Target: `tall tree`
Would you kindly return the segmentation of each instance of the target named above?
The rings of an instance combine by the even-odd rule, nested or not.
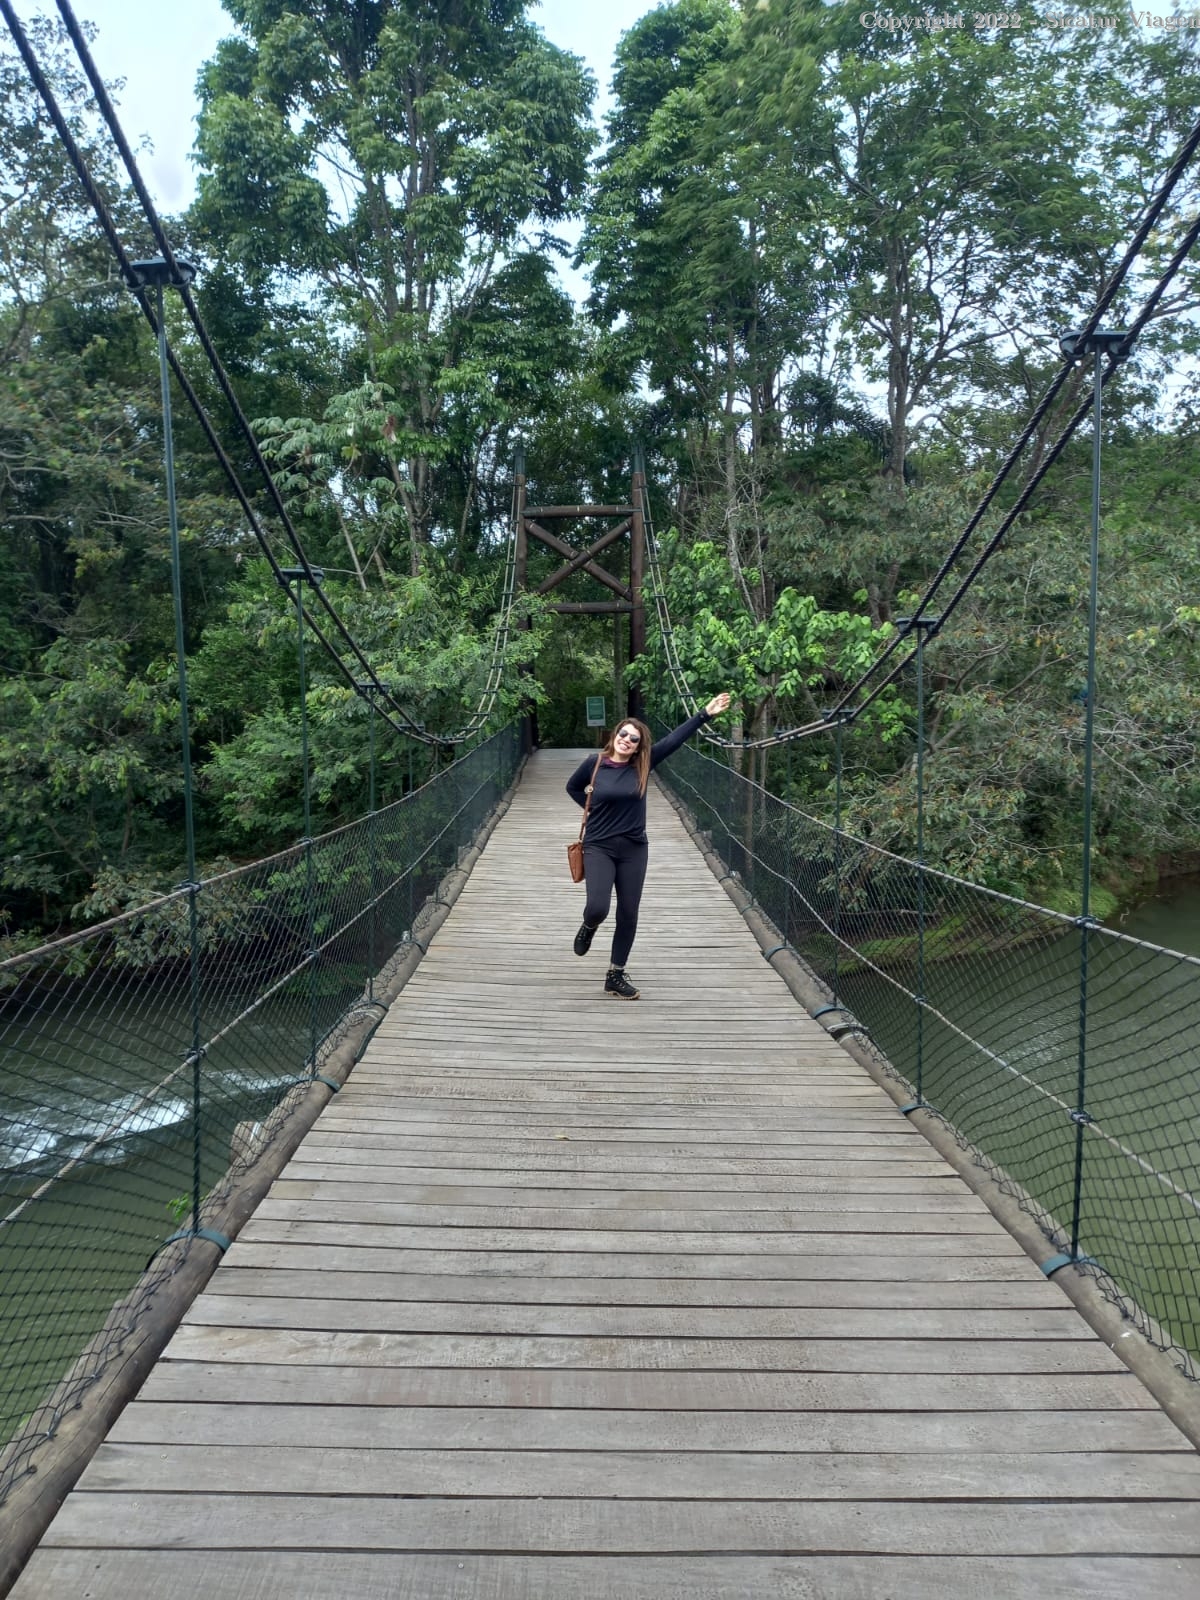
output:
[[[617,105],[609,119],[610,146],[603,161],[582,253],[593,265],[593,311],[606,324],[620,327],[628,358],[662,394],[674,430],[688,432],[696,463],[711,459],[730,520],[735,515],[739,436],[750,453],[773,450],[783,436],[788,381],[812,350],[825,288],[820,219],[814,215],[814,166],[821,142],[814,114],[815,73],[793,79],[788,118],[773,123],[745,88],[743,23],[727,0],[681,0],[650,13],[620,42],[614,83]]]
[[[480,347],[468,330],[496,304],[500,276],[520,316],[525,289],[544,310],[544,279],[512,272],[518,257],[557,248],[551,229],[578,209],[584,194],[591,134],[586,119],[594,86],[578,59],[549,44],[527,17],[528,0],[328,0],[302,11],[285,0],[224,0],[241,33],[223,42],[201,77],[202,108],[197,149],[202,170],[195,219],[217,249],[253,278],[290,273],[297,294],[314,289],[352,344],[347,371],[355,386],[366,376],[395,394],[388,440],[400,465],[395,483],[409,527],[413,571],[435,526],[447,531],[437,492],[437,467],[462,449],[447,421],[478,388]],[[467,453],[475,460],[500,420],[484,406]]]

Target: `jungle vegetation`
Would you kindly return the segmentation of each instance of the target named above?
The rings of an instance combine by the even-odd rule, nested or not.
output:
[[[517,443],[524,444],[534,500],[575,503],[626,498],[633,441],[644,444],[678,645],[699,691],[734,688],[748,735],[809,721],[861,672],[932,577],[1058,364],[1058,335],[1084,321],[1200,104],[1196,34],[1150,29],[1024,30],[866,31],[852,9],[808,0],[676,0],[649,12],[621,41],[613,67],[613,111],[596,127],[592,76],[537,28],[526,0],[225,0],[230,34],[201,72],[196,203],[170,224],[176,247],[198,263],[203,314],[331,596],[381,674],[430,729],[455,728],[474,704],[488,665]],[[12,47],[0,51],[0,894],[9,947],[126,906],[181,877],[178,709],[155,351]],[[1096,834],[1099,874],[1116,892],[1200,850],[1199,260],[1176,276],[1138,350],[1105,392]],[[927,852],[952,872],[1066,908],[1078,870],[1091,445],[1086,431],[1073,443],[930,651]],[[176,397],[175,431],[201,857],[252,859],[301,830],[295,620],[192,418]],[[536,692],[545,740],[584,743],[583,695],[611,692],[624,649],[609,619],[549,616],[532,606],[499,711]],[[905,681],[847,739],[849,827],[899,852],[913,849],[912,683]],[[368,791],[362,710],[330,662],[309,651],[317,826],[361,814]],[[55,24],[34,33],[134,255],[154,250]],[[830,741],[815,738],[746,769],[818,816],[831,812]],[[1122,326],[1200,198],[1193,172],[1107,321]],[[173,306],[170,335],[219,427],[229,423],[193,335]],[[382,798],[398,794],[433,758],[384,736]],[[1021,462],[1030,471],[1089,381],[1082,369]],[[576,306],[555,270],[572,257],[589,274],[590,298]],[[231,428],[224,440],[269,523],[265,491]],[[653,700],[662,653],[654,629],[640,676]]]

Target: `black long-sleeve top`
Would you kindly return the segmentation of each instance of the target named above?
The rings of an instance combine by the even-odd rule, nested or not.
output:
[[[646,799],[640,794],[636,762],[621,764],[604,760],[597,769],[585,834],[586,843],[595,844],[619,835],[636,843],[645,841]],[[652,770],[673,753],[709,719],[708,712],[702,710],[651,745],[650,765]],[[596,767],[595,755],[584,760],[573,773],[566,784],[567,793],[582,809],[587,799],[586,791]]]

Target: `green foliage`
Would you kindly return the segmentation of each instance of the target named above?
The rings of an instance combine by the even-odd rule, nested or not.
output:
[[[785,587],[776,597],[770,614],[761,618],[754,613],[722,553],[708,542],[683,546],[675,529],[662,540],[663,587],[674,626],[674,646],[679,660],[701,697],[724,686],[739,703],[747,736],[762,737],[782,715],[787,726],[820,718],[823,709],[868,667],[892,632],[889,624],[877,629],[862,614],[823,611],[813,597]],[[647,685],[661,674],[665,661],[662,638],[655,629],[648,654],[630,668],[630,677]],[[894,712],[889,698],[874,720],[885,734],[891,728]],[[756,572],[741,574],[750,587],[758,581]]]
[[[164,807],[179,793],[178,733],[170,690],[145,673],[129,673],[125,650],[111,639],[78,645],[63,639],[42,654],[40,675],[0,682],[0,833],[3,855],[0,883],[18,906],[78,899],[107,860],[133,863],[162,846]]]
[[[935,860],[973,881],[1061,905],[1077,896],[1080,870],[1086,658],[1087,544],[1076,527],[1045,521],[1025,529],[993,562],[954,620],[927,651],[926,842]],[[1200,587],[1200,525],[1176,527],[1169,543],[1104,530],[1103,623],[1098,644],[1095,779],[1095,875],[1119,883],[1163,857],[1194,848],[1200,792],[1195,756],[1200,697],[1200,636],[1188,597]],[[850,829],[902,855],[915,849],[915,764],[910,758],[883,783],[874,751],[866,752],[848,813]]]
[[[290,842],[303,832],[302,746],[294,613],[289,614],[264,563],[249,568],[241,597],[230,607],[228,619],[207,635],[194,660],[193,676],[205,731],[216,714],[222,732],[202,769],[201,781],[226,835],[254,849]],[[433,559],[419,578],[393,577],[366,591],[331,578],[326,586],[344,621],[395,698],[421,724],[433,730],[460,728],[476,709],[488,680],[494,634],[495,586],[454,573]],[[368,805],[368,708],[323,654],[309,645],[307,706],[312,800],[320,829],[361,815]],[[506,650],[504,680],[496,716],[510,715],[525,697],[540,699],[539,687],[516,671],[541,637],[537,608],[525,602],[517,615],[530,615],[534,634],[513,629]],[[411,743],[378,714],[376,724],[380,804],[405,790]],[[418,750],[418,779],[429,763],[428,746]]]

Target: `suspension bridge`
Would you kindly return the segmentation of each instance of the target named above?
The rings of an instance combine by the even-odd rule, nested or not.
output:
[[[385,681],[324,590],[222,364],[66,0],[58,6],[160,254],[134,261],[8,0],[0,8],[159,350],[186,775],[190,737],[170,411],[173,377],[295,614],[302,714],[307,638],[362,702],[372,775],[367,814],[322,836],[311,828],[308,727],[301,715],[305,837],[265,860],[201,878],[188,798],[183,885],[133,910],[0,962],[3,1375],[0,1379],[0,1589],[25,1600],[73,1594],[635,1597],[783,1595],[1193,1596],[1200,1581],[1200,1165],[1200,961],[1103,929],[1089,913],[1088,814],[1080,917],[1059,914],[933,870],[922,852],[924,655],[1089,412],[1098,480],[1100,400],[1200,234],[1196,218],[1124,329],[1102,327],[1200,144],[1194,128],[1045,394],[908,619],[819,721],[746,739],[709,731],[665,765],[651,794],[652,869],[635,958],[641,1002],[615,1006],[601,993],[602,944],[582,962],[569,949],[580,902],[561,859],[571,823],[562,783],[580,752],[538,750],[534,710],[515,719],[501,708],[521,595],[590,577],[603,598],[546,600],[554,611],[612,615],[636,658],[653,638],[664,668],[645,710],[658,722],[700,701],[675,644],[640,453],[619,503],[536,505],[518,458],[490,658],[477,701],[455,728],[429,730]],[[843,747],[857,719],[904,674],[915,675],[918,852],[905,860],[847,833],[840,806]],[[833,819],[814,819],[738,770],[743,753],[828,737],[839,795]],[[283,557],[166,335],[164,292],[176,294],[284,533]],[[376,725],[422,749],[425,770],[376,803]],[[1086,743],[1090,797],[1098,521],[1094,494]],[[1014,476],[1036,434],[1063,405],[1070,415],[1017,485]],[[1092,396],[1068,401],[1070,376],[1090,357]],[[534,543],[563,563],[533,582]],[[625,565],[600,559],[628,539]]]
[[[532,757],[464,887],[339,1093],[319,1085],[326,1103],[86,1466],[11,1592],[15,1597],[276,1594],[723,1596],[775,1593],[914,1596],[1193,1595],[1200,1570],[1200,1458],[1143,1384],[985,1204],[882,1086],[800,1005],[662,793],[651,792],[652,867],[638,948],[639,1004],[615,1005],[601,994],[603,952],[580,962],[570,951],[580,892],[561,869],[562,787],[574,753],[542,750]],[[196,1237],[177,1247],[215,1259],[221,1246]],[[38,1474],[13,1491],[28,1505]]]

